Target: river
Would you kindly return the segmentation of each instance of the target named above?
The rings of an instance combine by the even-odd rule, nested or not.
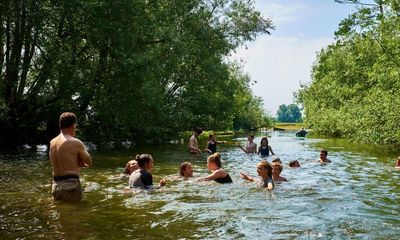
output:
[[[239,172],[246,172],[256,177],[256,163],[262,159],[256,155],[246,155],[237,147],[236,143],[246,144],[246,137],[224,138],[230,143],[217,146],[221,153],[223,166],[232,176],[234,183],[222,185],[214,182],[199,182],[178,180],[174,178],[182,161],[193,162],[195,176],[203,176],[207,174],[205,153],[197,156],[189,155],[185,144],[169,144],[153,146],[134,147],[129,150],[92,150],[93,167],[82,170],[81,174],[85,191],[83,204],[54,203],[50,195],[51,169],[45,146],[40,146],[35,150],[24,150],[17,153],[0,155],[0,239],[280,239],[400,239],[400,170],[394,169],[395,153],[365,145],[351,144],[348,140],[315,138],[295,139],[292,132],[276,132],[270,134],[269,143],[284,163],[284,169],[281,175],[287,178],[289,182],[277,184],[273,191],[264,191],[252,183],[240,179]],[[157,190],[126,193],[121,191],[127,184],[127,179],[116,178],[129,158],[138,153],[151,153],[155,161],[153,176],[156,183],[162,176],[168,179],[167,186]],[[327,149],[332,163],[322,166],[316,162],[321,148]],[[301,164],[300,168],[292,169],[287,166],[288,162],[297,158]],[[258,145],[262,135],[258,135],[255,140]]]

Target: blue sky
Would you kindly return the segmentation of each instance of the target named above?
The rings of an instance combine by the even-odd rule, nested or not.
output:
[[[263,98],[265,107],[271,115],[275,115],[278,109],[279,105],[293,103],[293,93],[299,89],[301,83],[307,83],[311,81],[310,73],[313,62],[316,60],[316,53],[334,41],[334,33],[338,28],[340,22],[355,10],[356,5],[342,4],[337,3],[333,0],[256,0],[255,5],[256,9],[261,12],[264,17],[272,19],[274,25],[276,29],[269,35],[259,36],[254,42],[250,42],[236,51],[233,55],[231,59],[243,61],[244,69],[256,83],[252,87],[254,94]]]

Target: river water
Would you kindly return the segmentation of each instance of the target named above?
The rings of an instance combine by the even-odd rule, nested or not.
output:
[[[91,150],[94,166],[81,172],[85,192],[85,201],[80,204],[54,203],[50,195],[51,170],[45,145],[34,151],[30,150],[0,155],[0,239],[350,239],[400,239],[400,171],[394,168],[395,153],[363,145],[352,144],[345,140],[312,138],[300,139],[293,138],[293,133],[277,132],[270,134],[270,143],[275,153],[284,162],[284,169],[281,175],[287,178],[289,182],[277,184],[273,191],[263,191],[254,184],[240,179],[239,172],[246,172],[256,177],[256,163],[262,159],[256,155],[246,155],[237,147],[237,143],[245,144],[246,137],[226,139],[230,143],[218,146],[222,156],[223,166],[230,174],[235,183],[222,185],[214,182],[183,181],[175,178],[180,163],[187,160],[193,163],[195,176],[207,175],[205,153],[197,156],[189,155],[185,144],[170,144],[154,146],[134,147],[129,150]],[[168,178],[168,185],[162,189],[123,194],[122,189],[127,186],[127,179],[116,178],[130,157],[138,153],[151,153],[155,161],[153,176],[155,182],[163,177]],[[316,162],[321,148],[327,149],[332,163],[322,166]],[[292,169],[287,166],[288,162],[298,158],[302,168]],[[255,141],[258,145],[262,135],[256,137]]]

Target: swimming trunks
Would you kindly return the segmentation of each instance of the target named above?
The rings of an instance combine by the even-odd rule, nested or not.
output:
[[[61,179],[57,177],[54,177],[55,181],[54,179],[52,186],[52,194],[54,198],[54,200],[58,200],[72,202],[78,202],[82,200],[82,189],[80,184],[79,175],[78,178],[69,178],[61,180],[56,180],[57,179]]]

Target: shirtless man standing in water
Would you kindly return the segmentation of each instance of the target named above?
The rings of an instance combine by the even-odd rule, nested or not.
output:
[[[92,162],[91,158],[84,145],[79,139],[75,138],[76,134],[77,119],[75,114],[70,112],[64,112],[59,117],[60,134],[51,140],[49,154],[52,167],[53,184],[52,185],[52,193],[54,200],[58,200],[78,202],[82,200],[82,190],[79,178],[80,172],[80,168],[91,166]]]

